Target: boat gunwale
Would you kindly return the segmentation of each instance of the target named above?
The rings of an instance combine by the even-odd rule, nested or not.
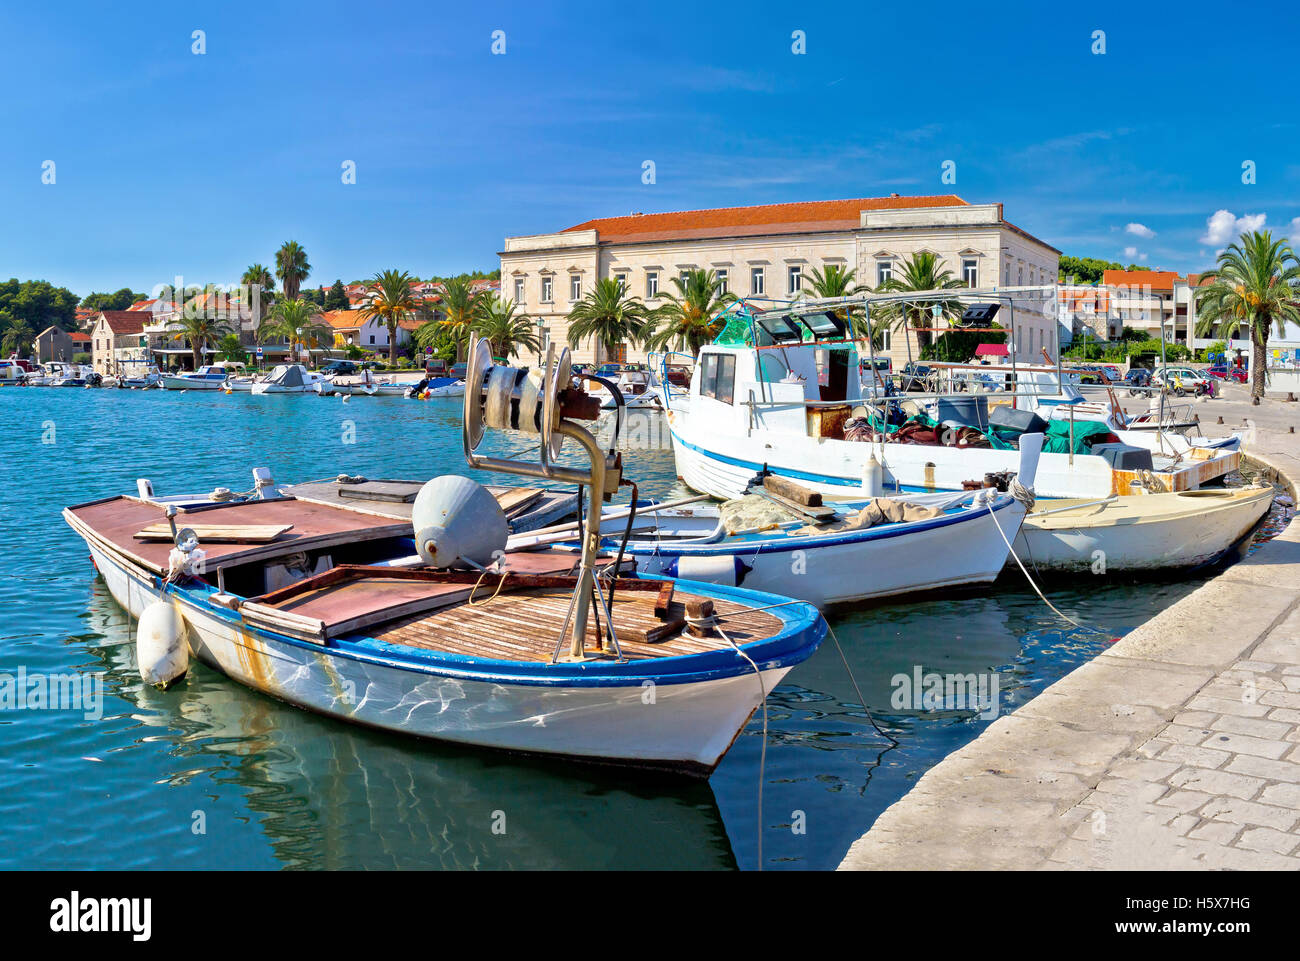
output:
[[[755,535],[753,540],[721,540],[706,544],[658,542],[651,539],[629,540],[625,552],[630,554],[683,555],[714,553],[731,553],[748,556],[760,554],[785,553],[812,548],[832,547],[915,534],[968,522],[986,516],[987,509],[965,509],[936,518],[891,523],[858,530],[803,534],[788,534],[782,537]],[[1004,493],[994,507],[994,512],[1000,512],[1016,503],[1013,497]],[[734,545],[734,550],[722,550],[729,545]]]
[[[295,638],[247,623],[236,611],[211,602],[218,589],[202,581],[189,584],[163,583],[161,576],[119,552],[88,529],[97,548],[117,562],[126,576],[145,580],[158,598],[170,596],[199,612],[227,623],[234,631],[292,648],[419,674],[483,682],[555,687],[639,686],[648,681],[665,684],[697,683],[754,673],[752,665],[728,645],[713,651],[628,661],[546,662],[511,661],[455,654],[395,644],[364,634],[344,635],[322,643]],[[812,655],[826,635],[826,624],[815,605],[763,592],[674,578],[674,583],[685,591],[706,597],[726,599],[749,606],[779,605],[764,608],[782,623],[777,635],[738,646],[763,670],[794,666]],[[650,672],[640,669],[645,665],[671,665],[675,670]]]

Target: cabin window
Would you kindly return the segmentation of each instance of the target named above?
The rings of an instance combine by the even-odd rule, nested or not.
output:
[[[764,268],[760,267],[754,267],[751,271],[751,294],[755,296],[763,296],[765,293],[765,277]]]
[[[649,270],[646,274],[646,295],[647,299],[652,299],[658,297],[658,288],[659,276],[657,272]]]
[[[976,260],[972,259],[964,259],[962,262],[962,278],[970,289],[978,287],[978,265]]]
[[[734,398],[735,356],[730,354],[710,354],[704,355],[701,361],[701,371],[700,392],[702,396],[712,397],[725,404],[731,404]]]
[[[715,271],[715,276],[718,282],[718,295],[724,295],[728,293],[728,270],[724,268],[720,268]]]
[[[515,280],[515,299],[516,303],[523,303],[525,298],[525,281],[522,277]]]

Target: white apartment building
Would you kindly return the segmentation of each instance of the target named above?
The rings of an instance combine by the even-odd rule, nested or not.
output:
[[[856,271],[856,282],[877,288],[914,253],[933,251],[952,275],[972,287],[1001,288],[1055,284],[1060,251],[1005,220],[1001,204],[973,205],[955,196],[891,197],[784,204],[611,217],[587,221],[553,234],[507,237],[500,255],[502,296],[519,304],[521,311],[542,323],[544,334],[558,345],[567,342],[567,314],[599,278],[616,277],[651,308],[663,303],[661,293],[676,290],[670,279],[696,269],[713,270],[732,293],[760,307],[796,298],[810,272],[834,265]],[[1025,305],[1015,309],[1016,353],[1020,360],[1038,359],[1055,344],[1055,312]],[[622,357],[598,357],[595,345],[587,342],[573,352],[578,363],[605,360],[644,361],[644,351],[630,347]],[[909,346],[898,331],[885,344],[896,365],[906,361]],[[997,320],[1006,325],[1005,312]]]

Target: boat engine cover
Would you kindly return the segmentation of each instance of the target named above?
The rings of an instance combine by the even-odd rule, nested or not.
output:
[[[443,475],[426,482],[417,495],[412,507],[412,522],[418,552],[427,565],[439,568],[487,566],[504,552],[509,533],[508,522],[496,498],[485,488],[468,478],[457,475]]]

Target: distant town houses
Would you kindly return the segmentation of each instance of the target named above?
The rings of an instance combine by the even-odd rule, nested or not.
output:
[[[1157,340],[1161,338],[1195,348],[1206,347],[1213,339],[1196,336],[1197,308],[1193,292],[1202,282],[1201,275],[1151,270],[1112,270],[1104,270],[1100,284],[1079,284],[1065,277],[1058,291],[1062,324],[1072,330],[1074,336],[1105,340],[1118,340],[1126,327]]]

